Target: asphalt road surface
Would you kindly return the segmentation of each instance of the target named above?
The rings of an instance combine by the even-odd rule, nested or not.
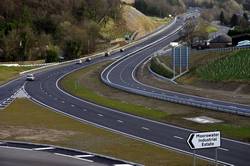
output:
[[[177,31],[181,28],[184,19],[178,19],[162,32],[147,40],[139,44],[128,49],[122,53],[116,53],[110,57],[101,57],[94,59],[89,63],[85,62],[80,65],[72,64],[37,74],[36,75],[36,81],[32,82],[27,82],[25,85],[25,89],[32,99],[33,100],[43,105],[63,114],[74,118],[80,121],[85,122],[100,127],[138,139],[154,144],[188,154],[192,154],[192,152],[187,145],[186,140],[192,131],[182,128],[149,120],[100,106],[80,99],[64,92],[61,88],[59,82],[64,76],[76,70],[111,59],[125,56],[131,53],[138,55],[139,56],[133,56],[133,59],[127,58],[134,62],[127,61],[121,73],[121,68],[112,71],[112,81],[117,81],[121,84],[119,77],[122,74],[122,78],[127,79],[123,83],[124,87],[128,87],[127,81],[135,82],[130,71],[135,69],[134,68],[135,63],[139,64],[147,55],[170,43],[169,42],[177,39],[178,35]],[[219,154],[218,158],[221,163],[228,165],[248,165],[250,162],[250,146],[249,144],[227,139],[222,139],[222,146],[219,150]],[[214,156],[214,149],[202,150],[197,152],[198,156],[205,159],[213,160]],[[146,48],[151,42],[152,47]],[[139,49],[139,53],[132,53]]]
[[[49,153],[45,152],[40,152],[38,151],[36,152],[28,150],[11,149],[1,148],[0,146],[0,165],[3,166],[54,166],[58,165],[63,166],[105,166],[105,164],[103,164],[93,163],[77,159],[62,156]]]

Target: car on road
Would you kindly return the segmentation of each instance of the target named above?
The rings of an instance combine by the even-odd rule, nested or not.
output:
[[[80,59],[78,60],[77,60],[76,64],[82,64],[82,60]]]
[[[121,47],[120,52],[124,52],[125,50],[126,49],[122,48]]]
[[[87,58],[86,58],[85,62],[90,62],[91,60],[91,58],[89,57]]]
[[[26,78],[27,81],[34,81],[35,79],[34,75],[32,74],[28,74]]]
[[[105,58],[106,57],[110,56],[111,53],[110,52],[106,52],[105,54]]]

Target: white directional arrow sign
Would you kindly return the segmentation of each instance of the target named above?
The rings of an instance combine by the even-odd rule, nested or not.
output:
[[[214,132],[211,132],[195,133],[190,134],[189,138],[188,138],[187,142],[191,149],[195,150],[196,149],[214,148],[222,146],[221,145],[221,141],[220,132],[218,131]]]

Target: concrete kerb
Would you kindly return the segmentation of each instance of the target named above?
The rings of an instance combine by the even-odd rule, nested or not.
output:
[[[52,147],[56,149],[62,149],[66,151],[72,151],[76,152],[85,153],[96,156],[108,159],[110,159],[123,162],[136,166],[144,166],[144,165],[136,163],[133,163],[133,162],[120,159],[113,157],[108,156],[95,153],[84,151],[76,149],[63,147],[62,146],[58,146],[46,144],[31,143],[27,142],[17,141],[4,140],[0,140],[1,143],[10,143],[21,144],[32,145],[46,147]]]

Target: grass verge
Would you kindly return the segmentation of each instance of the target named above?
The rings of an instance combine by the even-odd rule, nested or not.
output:
[[[143,107],[145,106],[134,104],[128,103],[124,101],[123,102],[119,100],[104,97],[99,94],[86,86],[81,84],[82,85],[76,86],[78,81],[79,83],[83,78],[84,73],[88,72],[90,70],[83,69],[85,70],[80,70],[69,75],[64,78],[62,82],[63,89],[64,89],[70,93],[95,103],[111,108],[115,109],[119,109],[121,111],[149,118],[157,120],[164,119],[164,118],[169,115],[165,112],[160,111],[153,108]],[[90,67],[91,70],[95,67]],[[94,80],[97,81],[99,80]]]
[[[104,68],[108,64],[104,63],[105,64],[98,64],[78,71],[71,74],[66,77],[60,82],[66,91],[79,97],[104,106],[114,108],[114,109],[126,112],[151,119],[164,122],[170,123],[175,125],[200,131],[212,131],[220,129],[222,133],[223,137],[227,137],[240,140],[246,141],[250,142],[250,125],[249,118],[225,113],[220,113],[212,111],[170,103],[128,93],[108,87],[102,83],[99,77],[100,73]],[[216,124],[199,124],[182,119],[185,118],[196,117],[199,116],[206,116],[222,120],[224,123]],[[80,85],[75,86],[77,81]]]
[[[19,75],[19,73],[23,71],[32,69],[34,67],[5,67],[1,66],[0,69],[0,85],[5,83],[13,79]]]
[[[162,166],[169,165],[173,166],[188,165],[192,166],[192,157],[178,153],[139,141],[135,140],[101,129],[85,124],[79,122],[67,117],[61,115],[35,104],[34,103],[24,99],[19,99],[13,103],[5,110],[0,112],[0,139],[10,140],[25,141],[50,144],[78,149],[106,155],[143,164],[147,166]],[[207,162],[198,160],[198,165],[209,165]]]

